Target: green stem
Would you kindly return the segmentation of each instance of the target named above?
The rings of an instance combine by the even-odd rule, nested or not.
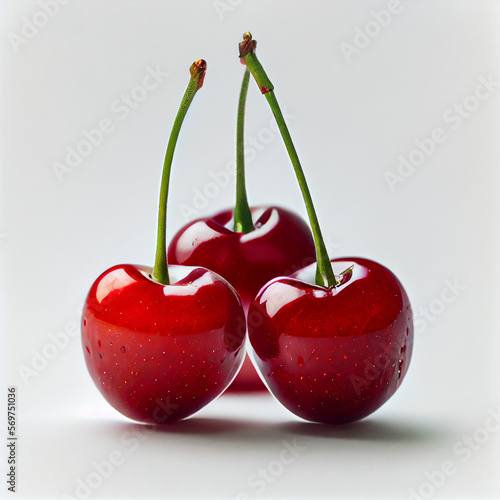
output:
[[[248,203],[245,182],[244,147],[244,131],[245,109],[246,99],[250,74],[248,68],[245,68],[239,99],[237,119],[236,148],[236,198],[234,212],[234,231],[244,233],[248,233],[254,229],[250,208]]]
[[[310,193],[300,162],[285,121],[274,92],[274,87],[257,58],[255,54],[256,43],[252,38],[250,33],[245,33],[243,37],[244,39],[240,46],[240,57],[242,58],[255,79],[261,91],[265,96],[269,104],[274,115],[291,161],[299,184],[306,207],[312,230],[315,245],[317,265],[316,274],[316,284],[322,286],[329,287],[337,285],[337,283],[326,248]]]
[[[166,238],[166,219],[168,192],[172,161],[177,140],[184,118],[197,91],[202,87],[206,69],[206,63],[202,58],[193,63],[190,69],[191,78],[184,94],[173,125],[166,151],[163,168],[160,191],[158,219],[158,227],[156,253],[153,271],[153,279],[158,282],[166,285],[170,284],[168,269]]]

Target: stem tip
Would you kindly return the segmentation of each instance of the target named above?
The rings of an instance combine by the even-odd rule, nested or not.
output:
[[[202,87],[204,80],[205,74],[207,67],[207,62],[203,59],[199,59],[193,63],[190,68],[190,72],[192,79],[199,82],[197,88],[198,90]]]
[[[239,45],[239,55],[240,59],[244,58],[247,54],[254,51],[257,45],[256,41],[252,39],[252,36],[250,32],[246,32],[243,36],[243,40]]]

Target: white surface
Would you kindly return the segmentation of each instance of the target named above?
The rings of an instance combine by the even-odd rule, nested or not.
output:
[[[19,404],[18,499],[76,496],[77,481],[93,473],[92,462],[103,462],[115,451],[124,460],[88,494],[89,498],[239,498],[360,498],[410,498],[412,488],[434,498],[500,498],[498,432],[482,432],[490,411],[500,411],[498,322],[499,188],[500,87],[494,87],[467,118],[459,120],[454,103],[474,104],[473,96],[482,78],[500,82],[499,3],[491,1],[401,1],[398,14],[349,62],[340,50],[390,2],[293,2],[74,0],[65,5],[16,52],[12,39],[41,9],[40,2],[9,1],[1,3],[1,188],[0,251],[2,262],[2,390],[17,384]],[[188,79],[188,65],[202,56],[209,64],[205,84],[188,115],[176,152],[169,209],[169,235],[187,221],[182,212],[212,182],[211,173],[227,184],[215,192],[200,213],[212,213],[233,204],[232,179],[223,173],[233,158],[236,106],[242,70],[237,58],[237,44],[246,29],[259,41],[258,54],[275,86],[307,175],[332,256],[364,255],[391,267],[405,285],[419,320],[414,355],[407,378],[392,400],[367,420],[334,430],[299,422],[270,397],[222,397],[193,418],[163,432],[143,435],[137,449],[129,433],[143,430],[107,407],[85,370],[77,331],[78,310],[93,280],[105,269],[120,262],[153,264],[157,197],[164,151],[175,112]],[[273,116],[252,81],[248,99],[247,134],[258,138],[247,171],[250,203],[279,203],[306,215],[281,139],[269,126]],[[429,138],[438,127],[446,138],[392,193],[383,174],[397,171],[399,154],[408,157],[418,140]],[[105,118],[113,128],[82,162],[59,182],[52,163],[64,161],[67,147],[74,147]],[[167,74],[127,116],[120,101],[156,66]],[[438,489],[422,486],[448,460],[457,467]],[[301,449],[291,463],[280,466],[285,441]],[[269,469],[277,473],[261,492],[254,475]],[[67,346],[50,352],[51,335],[66,331]],[[23,380],[18,369],[34,364],[36,374]],[[437,312],[430,322],[419,311],[430,306]],[[474,435],[482,444],[463,444],[467,435]],[[36,357],[44,352],[54,356],[44,364]]]

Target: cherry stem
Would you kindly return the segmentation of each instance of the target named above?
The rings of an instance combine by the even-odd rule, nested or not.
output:
[[[192,64],[190,68],[191,77],[181,102],[172,128],[167,147],[163,167],[160,191],[158,219],[158,227],[156,253],[153,271],[153,279],[161,284],[168,285],[170,284],[168,268],[166,238],[166,221],[168,193],[171,168],[174,152],[180,130],[184,119],[192,101],[197,91],[202,87],[206,69],[206,63],[203,59],[199,59]]]
[[[261,91],[265,96],[275,117],[277,123],[295,172],[302,194],[306,207],[312,230],[315,245],[317,265],[315,281],[317,285],[327,287],[337,286],[337,283],[323,238],[310,192],[299,159],[284,118],[273,90],[274,88],[261,64],[255,55],[256,41],[252,39],[251,34],[247,32],[243,36],[243,42],[239,44],[240,53],[240,57],[244,62],[256,81]]]
[[[245,181],[244,146],[244,126],[246,98],[248,89],[250,74],[248,68],[245,68],[245,72],[243,77],[239,99],[237,118],[236,147],[236,198],[234,212],[234,231],[242,233],[250,233],[254,228],[251,213],[247,197]]]

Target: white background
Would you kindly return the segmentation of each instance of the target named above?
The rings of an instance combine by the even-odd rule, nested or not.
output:
[[[18,499],[78,497],[77,485],[94,471],[93,463],[120,456],[120,464],[85,495],[92,498],[247,498],[410,498],[412,488],[423,498],[500,498],[498,433],[483,430],[491,411],[500,412],[498,318],[499,240],[500,88],[497,84],[481,102],[472,98],[482,78],[500,82],[499,1],[402,1],[385,26],[374,24],[374,13],[388,8],[388,1],[232,1],[72,0],[44,22],[42,2],[9,0],[1,3],[1,253],[2,393],[12,384],[18,387]],[[362,422],[341,428],[326,428],[298,421],[269,396],[223,396],[191,419],[160,432],[148,433],[110,408],[93,385],[85,367],[78,335],[67,338],[67,344],[54,352],[50,335],[70,330],[92,281],[106,268],[122,262],[153,264],[158,191],[164,152],[177,107],[188,80],[188,67],[198,57],[208,60],[207,78],[187,117],[176,151],[169,204],[169,236],[189,219],[181,210],[200,202],[199,193],[211,193],[199,215],[213,213],[234,203],[232,183],[210,192],[211,172],[223,180],[233,158],[236,106],[243,69],[238,60],[237,44],[248,29],[258,41],[258,55],[274,84],[306,173],[331,256],[362,255],[379,261],[395,271],[409,294],[419,323],[411,367],[401,389],[384,407]],[[280,204],[306,215],[282,139],[269,127],[273,116],[252,80],[247,103],[247,133],[259,149],[246,167],[250,204]],[[114,127],[78,166],[58,179],[53,166],[106,117]],[[400,154],[407,158],[438,127],[447,138],[391,191],[385,176],[388,171],[397,174]],[[115,106],[141,82],[150,66],[168,74],[127,116]],[[424,474],[437,472],[445,461],[453,462],[453,471],[437,488]],[[347,58],[342,49],[361,41],[360,29],[377,33]],[[290,464],[279,464],[285,441],[299,450]],[[467,118],[459,118],[454,104],[473,106]],[[272,472],[270,481],[255,482],[259,469]],[[18,42],[35,18],[41,26]],[[8,457],[2,451],[2,478]],[[6,435],[4,410],[0,435]],[[432,321],[421,315],[431,307]],[[441,294],[454,299],[444,305]]]

